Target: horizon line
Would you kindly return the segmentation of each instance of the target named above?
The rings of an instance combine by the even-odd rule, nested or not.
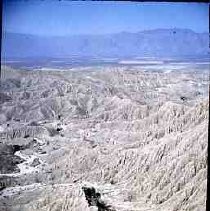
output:
[[[198,32],[192,29],[188,28],[172,27],[174,28],[160,28],[148,29],[137,31],[122,31],[110,33],[97,33],[93,34],[89,33],[69,34],[51,34],[53,35],[47,34],[36,34],[17,32],[5,30],[2,30],[3,34],[7,34],[8,33],[12,34],[29,35],[33,36],[50,37],[58,37],[75,36],[99,36],[110,35],[126,33],[131,34],[135,34],[139,33],[148,32],[159,30],[185,30],[190,31],[194,33],[201,34],[209,34],[209,32],[208,31]]]

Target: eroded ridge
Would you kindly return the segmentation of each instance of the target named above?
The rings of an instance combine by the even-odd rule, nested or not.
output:
[[[123,66],[121,67],[102,67],[98,69],[73,69],[69,71],[34,71],[14,70],[6,67],[1,85],[0,118],[0,148],[8,155],[4,157],[4,163],[0,165],[1,192],[0,197],[0,210],[23,211],[60,211],[89,211],[93,210],[140,211],[179,211],[183,210],[204,211],[206,200],[207,170],[208,111],[209,107],[208,96],[208,71],[185,70],[175,71],[145,71],[143,67]]]

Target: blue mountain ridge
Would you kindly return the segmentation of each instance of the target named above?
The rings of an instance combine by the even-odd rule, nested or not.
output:
[[[209,51],[209,33],[197,33],[188,29],[156,29],[154,30],[150,30],[138,32],[137,33],[123,32],[114,34],[96,35],[79,35],[57,36],[40,36],[36,35],[12,33],[8,32],[3,33],[2,44],[2,57],[6,58],[44,57],[65,58],[75,56],[86,57],[84,56],[101,57],[121,57],[144,56],[183,56],[196,55],[194,56],[208,55]]]

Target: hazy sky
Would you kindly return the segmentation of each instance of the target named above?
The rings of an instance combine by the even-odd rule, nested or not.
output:
[[[197,32],[208,32],[208,4],[202,3],[150,3],[128,2],[81,2],[72,2],[65,0],[61,1],[55,0],[5,0],[3,8],[3,29],[7,31],[13,32],[46,35],[86,34],[99,34],[120,32],[123,31],[134,32],[151,29],[162,28],[186,28],[191,29]]]

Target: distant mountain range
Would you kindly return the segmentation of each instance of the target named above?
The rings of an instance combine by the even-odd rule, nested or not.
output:
[[[96,57],[111,57],[156,56],[154,57],[163,56],[192,56],[190,55],[198,56],[207,55],[209,51],[209,33],[197,33],[188,29],[157,29],[155,30],[151,30],[134,33],[124,32],[114,34],[98,35],[80,35],[58,36],[43,36],[24,34],[12,33],[4,32],[2,40],[2,57],[7,59],[12,58],[42,57],[65,58],[76,56],[85,57],[85,56]]]

